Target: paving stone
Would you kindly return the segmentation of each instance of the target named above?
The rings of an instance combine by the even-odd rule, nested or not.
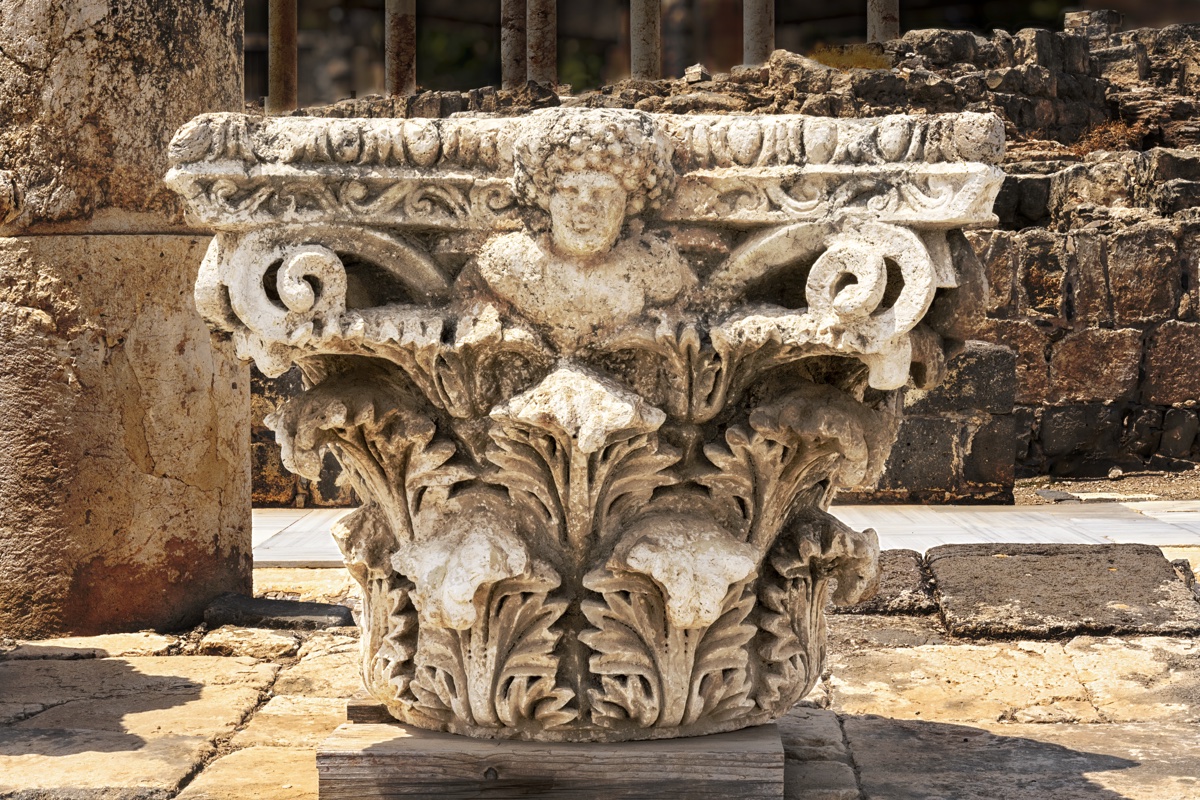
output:
[[[880,569],[881,575],[879,589],[874,597],[862,603],[843,608],[830,606],[830,610],[840,613],[857,614],[927,614],[938,609],[932,596],[930,580],[924,569],[921,555],[914,550],[883,550],[880,555]]]
[[[353,625],[354,621],[350,609],[342,605],[323,603],[310,603],[286,600],[275,600],[248,597],[232,593],[226,593],[216,598],[204,612],[205,622],[212,628],[228,625],[247,627],[312,630]]]
[[[946,643],[947,635],[937,615],[919,616],[839,614],[827,618],[829,652],[848,652],[856,649],[908,647]]]
[[[172,657],[138,657],[81,661],[36,660],[0,663],[0,685],[5,703],[54,706],[73,701],[161,693],[198,697],[201,687],[230,686],[261,690],[269,686],[278,669],[277,665],[260,663],[249,658],[224,658],[201,656],[176,656]]]
[[[318,779],[314,749],[293,747],[249,747],[229,754],[209,764],[183,792],[178,795],[178,800],[318,800]]]
[[[255,568],[254,573],[254,593],[256,597],[271,599],[340,604],[349,599],[361,597],[361,588],[344,567],[334,568]],[[272,442],[271,447],[278,451],[278,445]]]
[[[274,686],[274,692],[278,695],[300,695],[318,697],[350,698],[363,688],[360,667],[359,643],[354,636],[321,632],[306,641],[300,652],[301,660],[282,671]]]
[[[1113,800],[1193,800],[1200,795],[1200,740],[1194,727],[1180,724],[1075,725],[995,724],[968,726],[867,716],[844,718],[845,729],[858,769],[865,800]]]
[[[911,648],[864,650],[831,654],[828,663],[835,711],[847,714],[880,714],[897,718],[945,721],[1092,722],[1101,721],[1061,644],[1045,642],[1020,642],[989,645],[933,645]]]
[[[838,719],[832,711],[815,708],[796,707],[776,722],[784,746],[785,758],[789,761],[824,761],[829,760],[849,762],[850,758]]]
[[[18,800],[164,800],[174,795],[180,784],[214,749],[205,737],[172,735],[150,738],[114,731],[2,728],[0,732],[0,797]]]
[[[1153,721],[1200,722],[1200,644],[1194,639],[1159,637],[1114,638],[1077,637],[1064,646],[1068,655],[1077,667],[1077,674],[1089,693],[1091,701],[1105,719],[1114,722],[1148,722]]]
[[[860,796],[856,777],[853,768],[847,764],[839,761],[810,760],[801,762],[789,761],[785,764],[785,781],[784,796],[785,800],[859,800]]]
[[[178,640],[174,637],[148,632],[138,632],[79,637],[67,637],[30,641],[19,641],[14,648],[0,652],[0,660],[69,659],[79,659],[134,656],[150,656],[165,655]]]
[[[1182,634],[1200,630],[1200,605],[1156,546],[1129,544],[1095,545],[999,544],[942,545],[928,551],[927,560],[936,582],[938,599],[949,633],[962,636],[1010,636],[1043,637],[1085,633]]]
[[[289,656],[296,653],[300,645],[300,639],[296,634],[289,632],[279,632],[265,629],[224,626],[206,634],[199,644],[199,652],[203,655],[232,656],[243,656],[267,660]]]
[[[272,698],[267,704],[257,711],[246,727],[235,735],[231,742],[233,746],[241,748],[254,746],[291,747],[307,747],[314,748],[338,726],[346,721],[346,702],[340,698],[308,697],[293,695],[281,695]]]

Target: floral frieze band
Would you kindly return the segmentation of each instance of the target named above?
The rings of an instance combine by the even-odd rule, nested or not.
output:
[[[959,227],[992,224],[1004,129],[992,115],[967,114],[846,120],[793,116],[667,116],[632,111],[549,109],[521,117],[430,120],[199,117],[175,135],[168,183],[187,199],[192,215],[217,231],[196,284],[198,309],[269,376],[299,365],[307,388],[270,417],[289,469],[314,477],[326,452],[335,455],[363,503],[336,532],[348,566],[363,587],[363,675],[368,688],[397,718],[414,725],[484,737],[613,741],[722,732],[775,719],[812,688],[825,660],[824,604],[853,602],[874,588],[879,550],[874,533],[851,531],[826,512],[838,488],[867,484],[879,473],[895,438],[900,388],[933,386],[979,300],[981,272]]]

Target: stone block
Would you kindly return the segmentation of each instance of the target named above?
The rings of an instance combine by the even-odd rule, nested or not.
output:
[[[944,644],[902,648],[868,649],[831,653],[830,663],[833,709],[841,715],[880,715],[894,718],[944,722],[1098,722],[1102,719],[1088,701],[1088,692],[1075,674],[1075,667],[1058,642],[1024,642],[982,645]]]
[[[1090,54],[1091,61],[1090,74],[1095,77],[1101,78],[1121,87],[1133,88],[1144,82],[1150,73],[1150,63],[1145,47],[1139,43],[1130,43],[1110,47],[1091,49]]]
[[[1172,223],[1149,222],[1128,227],[1113,235],[1109,240],[1108,278],[1116,324],[1157,322],[1168,319],[1176,309],[1181,281],[1181,268],[1176,238],[1179,232]]]
[[[1132,398],[1137,391],[1142,349],[1142,333],[1133,329],[1108,330],[1104,329],[1086,329],[1068,335],[1054,344],[1051,351],[1049,402],[1108,402]]]
[[[937,546],[927,553],[928,564],[937,586],[937,597],[948,629],[953,635],[997,637],[1042,637],[1093,632],[1111,633],[1178,634],[1200,631],[1200,606],[1157,547],[1142,545],[1058,545],[974,544]]]
[[[1160,405],[1179,405],[1200,399],[1200,370],[1195,369],[1195,358],[1200,349],[1200,324],[1174,321],[1168,321],[1152,332],[1147,339],[1145,370],[1141,390],[1142,402]]]
[[[351,626],[354,622],[350,609],[341,605],[250,597],[227,592],[215,599],[204,611],[204,619],[210,628],[225,626],[307,630],[325,628]]]
[[[278,632],[257,628],[249,628],[230,626],[223,626],[205,634],[198,647],[198,652],[203,655],[242,656],[268,660],[277,659],[294,654],[299,646],[299,639],[295,634]]]
[[[1064,318],[1064,296],[1065,270],[1061,258],[1060,237],[1053,233],[1042,230],[1030,230],[1022,233],[1016,255],[1018,274],[1018,288],[1021,298],[1020,309],[1028,315],[1058,321]]]
[[[1142,722],[1146,721],[1200,723],[1200,644],[1192,638],[1152,637],[1119,638],[1111,637],[1077,637],[1065,645],[1066,652],[1076,667],[1080,680],[1088,690],[1091,701],[1108,722]]]
[[[1193,410],[1174,408],[1165,411],[1159,449],[1161,455],[1172,458],[1188,458],[1190,454],[1198,432],[1200,432],[1200,414]]]
[[[1112,323],[1112,305],[1108,286],[1107,263],[1107,241],[1105,236],[1090,230],[1070,233],[1067,240],[1068,270],[1071,287],[1071,313],[1067,315],[1070,321],[1092,327],[1110,327]]]
[[[1050,457],[1058,457],[1081,453],[1109,453],[1117,449],[1122,428],[1122,416],[1119,408],[1097,404],[1085,404],[1056,407],[1048,407],[1043,410],[1039,428],[1041,445],[1045,454]]]
[[[987,313],[995,315],[1004,311],[1012,303],[1015,279],[1012,241],[1014,234],[1008,231],[987,231],[985,232],[969,232],[967,236],[983,264],[988,290]]]
[[[1013,402],[1023,404],[1041,404],[1049,393],[1049,366],[1047,352],[1051,343],[1047,329],[1028,320],[990,320],[983,336],[990,342],[1016,350],[1015,372],[1016,376],[1016,389]]]
[[[885,550],[880,553],[880,582],[878,591],[872,599],[842,608],[831,606],[830,610],[846,614],[926,614],[935,611],[937,607],[932,596],[932,583],[925,569],[921,554],[911,550]]]
[[[977,413],[1003,414],[1011,412],[1016,392],[1016,353],[1010,347],[979,341],[969,341],[962,352],[947,363],[945,378],[940,386],[926,391],[911,388],[905,395],[906,414],[925,415],[948,413]]]
[[[1122,446],[1125,451],[1146,459],[1159,448],[1163,418],[1162,410],[1155,407],[1139,407],[1131,410],[1126,419],[1125,429],[1122,439]]]
[[[313,749],[346,720],[346,701],[340,698],[310,697],[295,695],[277,695],[255,713],[247,725],[235,734],[231,742],[234,747],[243,748],[257,746]]]
[[[0,661],[11,660],[71,659],[166,655],[170,649],[178,643],[177,638],[150,632],[107,634],[85,637],[68,637],[18,642],[12,650],[0,651]]]
[[[174,630],[197,623],[207,603],[224,591],[249,591],[251,579],[248,372],[234,357],[231,345],[214,340],[194,308],[192,285],[209,238],[186,236],[19,236],[0,240],[0,438],[0,553],[0,629],[12,636],[106,633],[145,629]]]
[[[901,423],[896,443],[893,447],[879,485],[882,490],[917,492],[942,492],[954,490],[959,484],[960,437],[961,426],[957,421],[933,417],[907,416]]]
[[[975,430],[968,441],[963,458],[963,476],[968,482],[1010,493],[1013,487],[1017,433],[1017,422],[1012,414],[1003,414],[990,417]]]
[[[847,717],[844,727],[859,770],[864,797],[894,800],[928,800],[933,797],[960,800],[1043,800],[1047,798],[1111,800],[1190,800],[1195,797],[1195,775],[1200,773],[1200,743],[1192,726],[1179,724],[1054,725],[999,723],[960,725],[880,717]]]
[[[209,764],[178,796],[178,800],[307,800],[318,800],[318,778],[315,753],[313,747],[274,747],[255,746],[227,754]]]
[[[848,653],[867,648],[905,648],[947,643],[947,634],[938,617],[932,614],[922,616],[898,615],[841,614],[828,617],[829,637],[829,653]]]

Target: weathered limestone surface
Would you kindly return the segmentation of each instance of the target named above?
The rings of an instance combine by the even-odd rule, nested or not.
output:
[[[847,529],[825,511],[837,490],[874,481],[894,440],[902,387],[932,388],[978,311],[982,283],[959,228],[991,222],[1004,134],[998,118],[976,114],[855,120],[654,115],[636,111],[549,109],[524,117],[427,120],[199,117],[176,133],[168,182],[187,199],[193,218],[218,230],[196,284],[197,306],[271,377],[299,365],[307,389],[269,417],[289,468],[315,481],[332,453],[363,503],[334,533],[363,592],[361,666],[369,690],[406,724],[482,737],[562,741],[650,739],[729,731],[779,718],[813,687],[822,672],[825,600],[852,604],[874,590],[879,552],[875,534]],[[334,646],[327,656],[306,654],[275,687],[342,692],[320,666],[343,656]]]
[[[73,222],[77,230],[89,221],[104,228],[139,233],[181,222],[180,203],[160,181],[168,166],[165,145],[181,123],[204,111],[238,109],[242,104],[242,0],[213,0],[203,3],[176,4],[144,0],[75,0],[4,0],[0,5],[0,104],[5,112],[0,122],[0,170],[8,170],[22,198],[22,210],[1,233],[32,228],[61,229]]]
[[[12,636],[35,636],[57,631],[81,633],[179,627],[195,622],[207,601],[224,591],[247,591],[250,571],[246,370],[216,344],[192,306],[191,286],[208,240],[193,236],[71,235],[0,238],[0,500],[0,630]]]
[[[212,754],[216,740],[227,736],[257,706],[279,669],[276,665],[243,658],[161,657],[0,662],[0,797],[82,800],[101,797],[134,800],[164,800]],[[25,707],[23,715],[5,717],[16,705]]]
[[[314,800],[318,797],[318,779],[315,760],[315,750],[311,747],[269,747],[255,746],[228,754],[214,762],[178,796],[178,800]]]
[[[853,716],[844,719],[846,734],[860,771],[862,795],[870,800],[929,800],[936,798],[960,800],[1041,800],[1052,797],[1056,800],[1190,800],[1196,796],[1200,746],[1194,726],[1176,724],[1072,725],[1001,724],[963,725]]]
[[[0,235],[0,323],[0,633],[21,637],[179,627],[194,623],[208,600],[223,591],[250,591],[248,372],[213,340],[195,313],[190,289],[208,239],[183,226],[179,203],[161,183],[171,131],[198,112],[241,107],[242,0],[176,4],[145,0],[84,1],[2,0],[0,15]]]

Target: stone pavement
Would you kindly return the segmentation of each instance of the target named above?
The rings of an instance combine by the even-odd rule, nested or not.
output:
[[[888,553],[884,603],[893,613],[831,613],[827,674],[812,695],[781,722],[787,756],[788,799],[801,800],[956,800],[991,799],[1194,800],[1200,796],[1200,646],[1193,635],[1053,635],[1050,631],[969,639],[955,636],[946,628],[926,563],[904,553]],[[168,636],[145,633],[21,643],[0,640],[0,798],[239,800],[316,800],[315,746],[345,719],[345,700],[359,691],[357,630],[350,628],[302,631],[227,628]],[[256,575],[258,594],[314,601],[354,600],[345,571],[266,569]]]

